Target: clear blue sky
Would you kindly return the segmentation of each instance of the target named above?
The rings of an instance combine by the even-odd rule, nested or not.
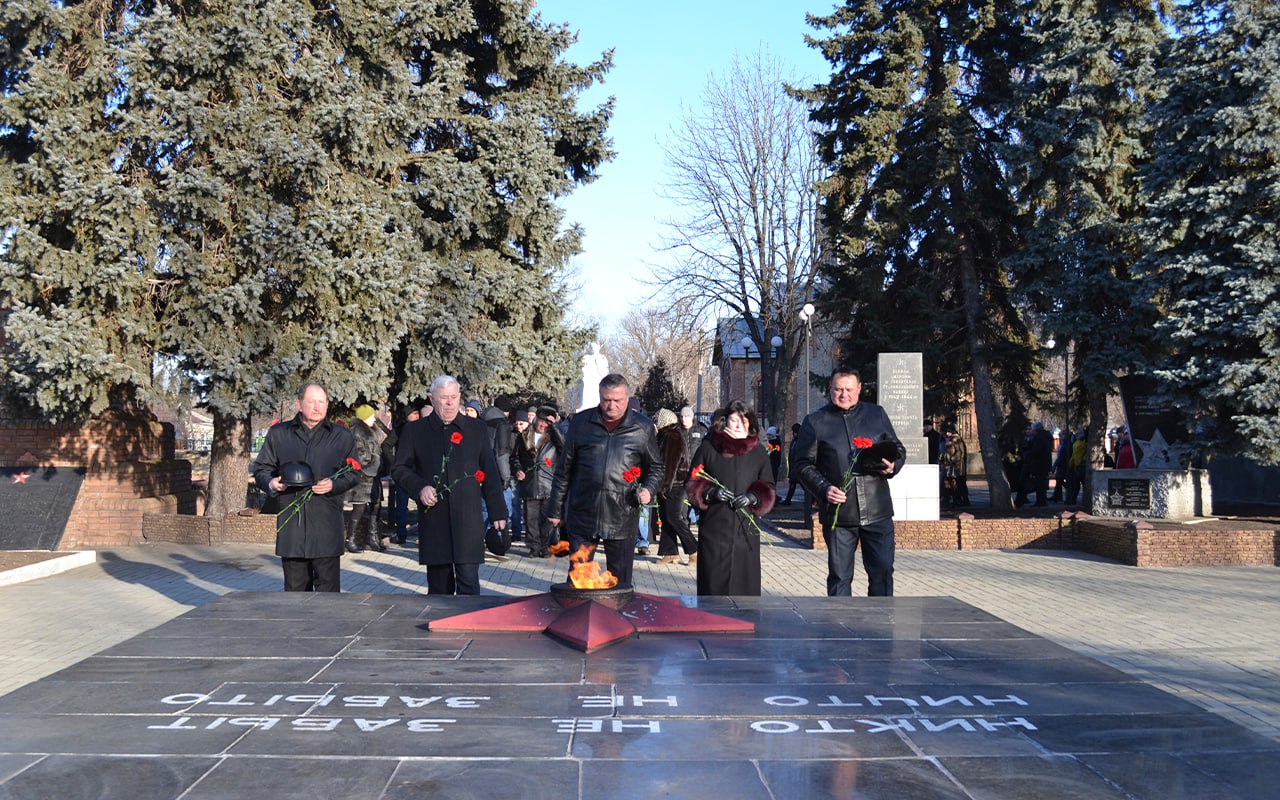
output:
[[[600,322],[605,328],[614,324],[652,290],[634,281],[667,256],[657,249],[664,232],[663,222],[675,213],[659,194],[666,177],[664,142],[687,108],[696,107],[711,76],[723,76],[737,54],[745,60],[762,50],[778,60],[804,84],[822,80],[828,74],[826,61],[803,41],[805,33],[816,33],[805,23],[805,12],[828,14],[833,6],[832,0],[658,0],[642,3],[607,0],[537,0],[536,9],[546,22],[563,22],[578,33],[578,42],[566,55],[579,65],[596,60],[602,51],[614,48],[614,65],[603,84],[583,97],[593,107],[612,94],[617,100],[609,132],[617,157],[603,167],[595,183],[579,189],[562,202],[568,220],[585,228],[584,252],[573,263],[582,290],[572,309],[576,323]]]

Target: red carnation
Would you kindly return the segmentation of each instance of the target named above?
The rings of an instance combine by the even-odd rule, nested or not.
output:
[[[475,479],[478,483],[482,483],[485,479],[485,474],[483,470],[477,469],[474,474]]]
[[[463,438],[461,432],[455,432],[450,435],[450,440],[452,444],[460,444]]]
[[[346,460],[347,465],[354,471],[360,471],[362,468],[359,462],[354,458],[349,457]]]
[[[851,443],[853,447],[860,449],[865,449],[870,447],[875,443],[870,438],[864,437],[854,437]]]
[[[547,467],[551,467],[552,465],[552,460],[548,457],[544,457],[544,463]]]

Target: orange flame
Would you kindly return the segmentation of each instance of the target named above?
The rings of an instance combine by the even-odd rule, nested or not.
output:
[[[561,557],[569,554],[570,545],[567,540],[561,540],[550,546],[549,551],[553,556]]]
[[[570,572],[570,581],[576,589],[600,589],[611,588],[617,585],[617,578],[607,570],[602,573],[598,564],[594,560],[595,544],[583,544],[570,558],[572,565]]]

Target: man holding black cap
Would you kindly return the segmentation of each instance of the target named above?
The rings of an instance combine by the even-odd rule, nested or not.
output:
[[[342,494],[360,482],[361,473],[348,464],[348,459],[354,459],[354,438],[349,430],[327,419],[329,401],[325,388],[309,382],[298,391],[297,414],[292,420],[279,423],[268,430],[263,446],[252,468],[255,483],[268,497],[267,513],[278,512],[275,553],[282,558],[285,591],[340,592],[340,557],[344,550],[344,524]],[[309,489],[311,496],[304,498]]]
[[[858,371],[841,369],[832,375],[829,391],[830,403],[805,417],[795,444],[797,458],[793,467],[798,473],[807,494],[817,498],[828,552],[828,596],[851,596],[855,551],[861,545],[870,596],[893,596],[894,533],[892,500],[886,479],[896,474],[905,463],[906,452],[882,406],[860,401],[861,383]]]

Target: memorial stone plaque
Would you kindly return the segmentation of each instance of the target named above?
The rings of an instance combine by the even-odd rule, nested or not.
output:
[[[1109,507],[1142,510],[1151,509],[1151,481],[1147,479],[1108,479],[1108,488],[1107,497]]]
[[[878,359],[878,401],[887,413],[896,433],[906,449],[908,464],[928,464],[927,440],[923,436],[923,378],[922,353],[881,353]]]

